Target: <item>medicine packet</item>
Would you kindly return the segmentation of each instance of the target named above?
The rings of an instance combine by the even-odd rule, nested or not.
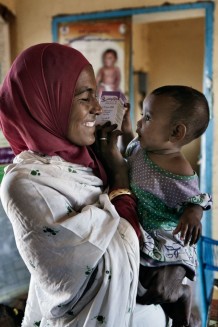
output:
[[[110,121],[112,125],[113,124],[118,124],[117,129],[121,130],[121,127],[123,118],[125,111],[124,105],[126,101],[125,95],[121,92],[117,91],[103,91],[100,98],[100,105],[102,108],[103,112],[99,115],[97,116],[96,121],[96,125],[102,125],[108,121]]]

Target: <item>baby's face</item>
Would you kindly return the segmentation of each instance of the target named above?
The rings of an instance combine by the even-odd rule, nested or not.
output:
[[[114,55],[115,54],[108,52],[110,53],[106,53],[104,56],[104,60],[103,58],[104,64],[107,68],[108,67],[113,67],[116,61],[116,59]]]
[[[172,113],[175,107],[175,102],[170,97],[162,95],[158,95],[149,94],[145,99],[143,105],[143,111],[142,118],[138,121],[137,126],[137,131],[139,140],[142,147],[149,151],[162,151],[168,150],[171,145],[169,139],[171,132],[172,127],[171,122]]]

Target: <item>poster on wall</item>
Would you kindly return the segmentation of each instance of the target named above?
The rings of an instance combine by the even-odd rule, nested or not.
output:
[[[92,21],[70,22],[63,22],[58,24],[58,42],[74,48],[80,51],[90,62],[93,66],[97,82],[99,95],[103,90],[110,91],[122,91],[128,98],[129,82],[129,71],[131,26],[129,18],[124,18],[122,19]]]

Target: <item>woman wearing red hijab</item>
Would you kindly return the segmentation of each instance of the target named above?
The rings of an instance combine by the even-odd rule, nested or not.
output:
[[[16,156],[14,162],[6,168],[5,175],[1,187],[1,197],[4,208],[13,226],[17,247],[31,275],[28,299],[22,327],[41,326],[82,326],[89,327],[103,325],[110,327],[136,326],[137,319],[133,318],[138,280],[139,254],[138,238],[132,226],[125,220],[121,218],[104,191],[107,183],[105,171],[89,146],[95,142],[95,117],[102,112],[96,97],[96,83],[92,67],[82,54],[76,50],[62,45],[52,43],[37,45],[29,48],[18,56],[5,79],[0,92],[0,125]],[[128,187],[127,173],[124,171],[113,178],[113,187],[124,189]],[[134,202],[129,195],[129,203],[134,211]],[[164,326],[165,319],[161,310],[162,316],[160,326]]]
[[[113,177],[110,181],[110,195],[106,194],[107,178],[103,167],[90,147],[95,141],[95,117],[102,112],[96,97],[96,83],[92,67],[83,55],[75,49],[54,43],[46,43],[30,47],[18,56],[7,75],[0,91],[0,126],[16,156],[13,163],[6,168],[1,188],[1,199],[5,210],[12,224],[18,249],[31,275],[28,298],[22,327],[40,326],[65,327],[92,327],[102,325],[109,327],[122,327],[126,326],[137,327],[164,327],[166,322],[163,312],[159,306],[145,306],[135,305],[138,282],[139,256],[139,239],[140,231],[136,218],[136,202],[128,190],[129,185],[127,171],[119,167],[118,157],[113,159]],[[102,136],[101,143],[106,140]],[[129,222],[120,217],[125,217]]]

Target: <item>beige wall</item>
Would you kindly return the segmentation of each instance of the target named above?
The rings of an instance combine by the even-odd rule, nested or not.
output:
[[[133,7],[138,7],[153,6],[162,4],[165,1],[155,0],[132,0],[127,2],[126,0],[118,0],[104,1],[94,0],[90,1],[86,0],[54,0],[50,1],[40,0],[35,1],[33,0],[3,0],[11,6],[12,1],[16,1],[15,10],[17,16],[16,29],[16,38],[15,55],[25,48],[35,43],[52,41],[51,24],[52,17],[61,14],[69,14],[91,12]],[[187,2],[196,2],[194,1],[189,1],[175,0],[170,2],[177,4]]]
[[[16,23],[14,31],[13,44],[13,57],[25,48],[35,43],[52,41],[51,21],[53,16],[63,14],[69,14],[91,12],[134,7],[157,6],[166,2],[163,0],[118,0],[104,1],[94,0],[90,1],[86,0],[54,0],[50,1],[40,0],[1,0],[0,2],[8,7],[11,11],[16,13]],[[218,54],[218,9],[216,5],[215,15],[214,54],[214,79],[213,83],[214,95],[214,120],[215,124],[214,129],[216,131],[214,137],[214,162],[213,167],[214,177],[213,179],[214,183],[213,187],[214,207],[213,211],[214,221],[218,215],[218,181],[218,171],[217,167],[218,157],[218,130],[217,126],[218,122]],[[198,2],[194,0],[171,0],[170,3],[174,4]],[[213,224],[214,236],[218,239],[218,224]],[[193,47],[190,51],[196,51]],[[217,5],[217,0],[215,2]]]
[[[194,18],[196,19],[176,20],[149,24],[149,43],[150,61],[150,73],[152,77],[149,81],[149,91],[161,85],[168,84],[173,84],[177,83],[192,86],[202,91],[203,81],[204,45],[204,18]]]
[[[133,24],[132,29],[132,33],[133,37],[132,38],[132,45],[133,51],[132,49],[134,71],[141,71],[148,72],[150,68],[150,64],[149,45],[148,41],[149,37],[149,25],[145,23],[146,24]]]

